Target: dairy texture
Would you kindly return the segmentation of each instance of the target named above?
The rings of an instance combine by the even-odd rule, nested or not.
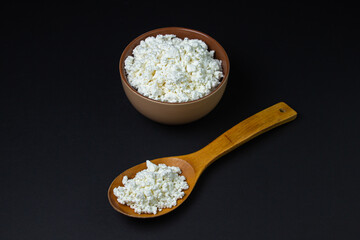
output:
[[[112,190],[119,203],[129,205],[137,214],[146,213],[155,214],[165,208],[170,208],[176,205],[177,200],[184,196],[183,190],[189,189],[189,187],[184,176],[180,176],[181,172],[180,168],[163,164],[154,164],[147,160],[146,163],[147,169],[144,170],[137,173],[133,179],[129,179],[125,175],[122,180],[124,187],[120,186]]]
[[[128,82],[141,94],[152,99],[164,102],[176,103],[177,102],[185,102],[199,99],[207,95],[218,86],[223,75],[221,64],[220,60],[214,59],[214,50],[208,51],[208,47],[205,42],[197,39],[181,39],[172,34],[158,35],[155,37],[149,37],[141,41],[139,45],[133,49],[133,56],[128,56],[125,61],[125,68],[127,75]]]

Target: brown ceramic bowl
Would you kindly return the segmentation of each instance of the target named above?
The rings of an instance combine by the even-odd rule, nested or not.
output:
[[[228,57],[222,46],[215,40],[206,34],[195,30],[178,27],[167,27],[153,30],[145,33],[139,36],[129,43],[122,53],[119,64],[119,69],[123,87],[126,95],[133,106],[142,114],[150,119],[160,123],[173,125],[178,124],[185,124],[200,119],[214,109],[220,100],[225,90],[229,74],[230,66]],[[137,92],[128,82],[124,66],[125,59],[132,54],[133,49],[143,40],[150,36],[156,36],[160,34],[174,34],[180,38],[199,39],[205,42],[208,46],[209,50],[215,50],[215,58],[222,61],[222,65],[224,77],[221,79],[221,83],[208,95],[197,100],[181,103],[172,103],[157,101],[144,96]]]

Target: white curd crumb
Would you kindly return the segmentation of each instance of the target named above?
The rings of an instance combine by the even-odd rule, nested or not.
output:
[[[183,191],[189,188],[189,187],[184,176],[180,176],[181,172],[180,168],[163,164],[156,165],[148,160],[146,162],[147,169],[144,170],[137,173],[133,179],[129,179],[125,175],[122,180],[124,187],[120,186],[112,190],[119,203],[129,205],[137,214],[146,213],[155,214],[165,208],[170,208],[176,205],[177,199],[181,199],[185,195]]]
[[[139,45],[134,48],[133,52],[133,56],[128,56],[125,61],[125,68],[127,75],[128,82],[141,94],[152,99],[170,103],[192,101],[203,97],[207,95],[218,86],[223,75],[221,64],[221,60],[214,59],[214,50],[208,51],[208,47],[205,42],[197,39],[181,39],[172,34],[158,35],[155,37],[149,37],[141,41]]]

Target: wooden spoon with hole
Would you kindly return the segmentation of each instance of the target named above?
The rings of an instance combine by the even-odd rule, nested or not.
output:
[[[271,129],[296,119],[297,113],[285,103],[280,102],[244,120],[221,135],[205,147],[196,152],[190,154],[179,156],[159,158],[151,161],[156,164],[163,163],[169,166],[176,166],[180,168],[190,188],[184,191],[185,196],[177,201],[177,205],[171,208],[164,209],[156,214],[137,214],[129,206],[120,204],[117,200],[117,198],[113,193],[113,189],[119,186],[123,186],[122,180],[125,175],[130,179],[135,177],[136,173],[146,168],[146,163],[144,162],[125,171],[115,178],[108,190],[108,198],[111,205],[116,211],[128,216],[138,218],[151,218],[160,216],[169,213],[179,206],[188,198],[201,174],[209,165],[222,156],[226,154],[255,137]]]

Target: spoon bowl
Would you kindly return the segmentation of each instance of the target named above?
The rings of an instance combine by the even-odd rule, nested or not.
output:
[[[160,211],[156,214],[139,214],[135,213],[133,209],[126,205],[121,204],[117,201],[117,197],[113,193],[113,189],[119,186],[123,186],[122,181],[123,177],[126,176],[130,179],[134,178],[137,172],[141,171],[146,169],[146,163],[144,162],[126,170],[113,180],[108,190],[108,198],[111,205],[115,210],[123,214],[131,217],[142,218],[150,218],[160,216],[165,214],[173,210],[173,208],[165,208]],[[179,167],[182,171],[182,175],[185,176],[187,182],[190,187],[183,192],[185,193],[184,197],[178,200],[176,207],[185,201],[190,194],[193,189],[197,179],[197,176],[195,170],[191,164],[187,161],[178,157],[166,157],[153,160],[151,162],[156,164],[160,164],[162,163],[171,166]]]
[[[176,206],[170,208],[166,208],[156,214],[140,214],[136,213],[129,206],[121,204],[117,201],[117,197],[113,193],[113,189],[119,186],[123,186],[122,180],[125,175],[130,179],[134,178],[137,172],[146,169],[146,163],[144,162],[126,170],[114,179],[108,190],[108,198],[111,205],[115,210],[129,217],[142,218],[151,218],[160,216],[168,213],[180,206],[189,196],[202,172],[212,163],[219,158],[257,136],[276,127],[295,119],[297,115],[296,111],[289,107],[286,103],[280,102],[250,117],[239,123],[221,135],[205,147],[196,152],[190,154],[179,156],[159,158],[151,161],[153,163],[158,164],[162,163],[168,166],[175,166],[180,168],[190,188],[184,191],[185,195],[182,199],[178,199]]]

